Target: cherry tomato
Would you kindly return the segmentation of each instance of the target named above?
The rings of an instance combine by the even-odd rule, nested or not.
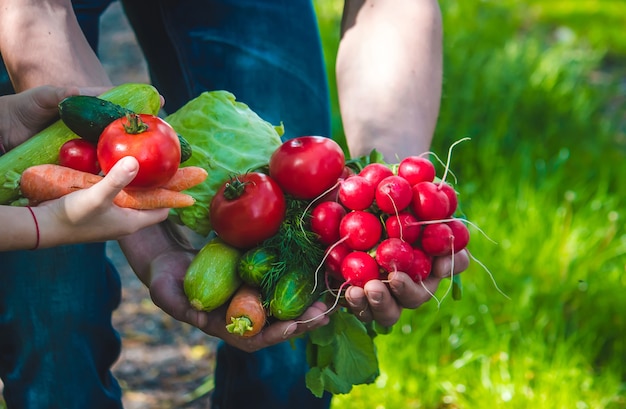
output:
[[[171,126],[159,117],[147,114],[132,114],[114,121],[106,127],[100,136],[97,148],[98,160],[105,174],[109,171],[112,166],[121,158],[127,156],[134,156],[139,162],[139,170],[137,175],[128,186],[140,188],[151,188],[161,186],[171,178],[179,167],[181,150],[180,144],[177,134]]]
[[[59,164],[70,168],[94,174],[100,173],[100,166],[98,161],[96,145],[84,139],[76,138],[65,142],[61,147],[59,153]]]
[[[344,170],[345,157],[341,148],[336,142],[329,138],[318,136],[302,136],[284,142],[272,155],[269,162],[269,175],[277,182],[284,192],[300,199],[312,199],[316,198],[337,184],[339,178]]]
[[[270,177],[262,173],[252,172],[232,178],[223,184],[211,201],[209,211],[212,226],[217,235],[225,242],[235,247],[243,249],[250,248],[275,235],[278,231],[285,216],[286,204],[283,192],[275,181]]]

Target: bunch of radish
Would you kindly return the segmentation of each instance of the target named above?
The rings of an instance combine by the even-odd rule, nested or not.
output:
[[[399,271],[406,273],[416,282],[424,280],[430,273],[433,257],[451,255],[464,249],[468,244],[470,235],[465,223],[460,219],[454,217],[458,205],[457,194],[450,184],[436,178],[435,166],[431,161],[421,156],[409,156],[396,165],[372,163],[365,166],[358,172],[337,181],[337,188],[333,196],[336,200],[323,201],[315,205],[311,213],[311,228],[327,248],[324,263],[325,270],[332,277],[348,284],[363,287],[366,282],[375,279],[385,279],[388,273]]]
[[[470,235],[464,221],[455,217],[458,205],[457,192],[445,180],[446,172],[442,178],[437,178],[435,165],[423,155],[408,156],[395,165],[369,160],[376,155],[346,162],[338,144],[328,138],[314,137],[300,137],[286,142],[274,153],[269,163],[269,175],[275,179],[285,193],[296,198],[309,201],[310,215],[308,226],[317,236],[318,241],[326,247],[324,258],[320,265],[330,277],[350,285],[363,286],[372,279],[385,279],[390,272],[399,271],[406,273],[416,282],[421,282],[429,275],[434,257],[452,255],[468,246]]]

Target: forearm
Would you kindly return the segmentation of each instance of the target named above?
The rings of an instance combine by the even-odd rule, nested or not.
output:
[[[410,0],[382,1],[347,1],[342,28],[342,39],[338,50],[336,70],[338,91],[342,120],[351,153],[354,157],[367,154],[374,148],[383,153],[387,161],[394,161],[405,156],[422,153],[429,150],[439,111],[442,79],[442,26],[440,10],[436,0]]]
[[[52,0],[48,1],[30,0],[0,0],[0,51],[15,88],[18,92],[35,86],[47,84],[63,86],[111,86],[109,78],[84,36],[73,12],[70,0]]]

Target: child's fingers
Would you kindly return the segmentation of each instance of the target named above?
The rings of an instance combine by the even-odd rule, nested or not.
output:
[[[94,186],[103,189],[102,192],[106,198],[112,199],[134,179],[138,172],[139,168],[139,163],[134,157],[129,156],[121,159],[113,166],[101,182]]]

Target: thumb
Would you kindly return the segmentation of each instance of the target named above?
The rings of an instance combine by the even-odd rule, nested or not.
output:
[[[103,193],[112,199],[116,195],[134,179],[138,172],[139,168],[139,164],[135,157],[130,156],[122,158],[112,167],[104,178],[99,184],[104,189]]]

